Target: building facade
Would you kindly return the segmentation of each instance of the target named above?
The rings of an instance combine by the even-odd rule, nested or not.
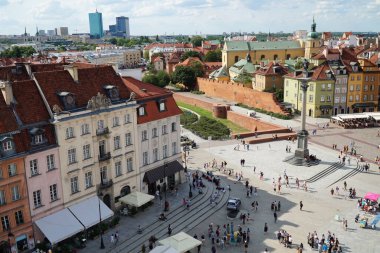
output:
[[[272,62],[269,63],[269,64],[265,66],[261,66],[254,74],[255,78],[254,79],[253,86],[252,84],[253,89],[260,91],[264,91],[283,90],[284,86],[284,81],[283,76],[287,74],[288,72],[283,66],[278,63]]]
[[[139,175],[140,191],[155,195],[156,190],[174,189],[175,185],[184,182],[184,176],[182,164],[179,160],[181,159],[180,139],[180,117],[181,111],[176,104],[171,92],[151,85],[143,83],[131,77],[124,77],[124,84],[136,93],[138,106],[137,111],[137,140]]]
[[[130,101],[131,93],[123,84],[120,77],[115,73],[111,66],[100,66],[96,67],[90,67],[70,66],[64,71],[35,73],[36,81],[51,110],[53,121],[57,135],[61,168],[61,175],[63,183],[63,196],[65,207],[97,194],[101,196],[105,204],[114,209],[118,204],[118,198],[128,193],[125,189],[129,188],[133,189],[138,187],[136,177],[137,170],[134,145],[135,141],[136,125],[135,111],[136,101]],[[50,80],[55,80],[55,85],[51,85]]]
[[[121,17],[116,17],[116,32],[120,32],[121,33],[126,37],[130,37],[130,30],[129,21],[129,17],[119,16]]]
[[[102,13],[101,13],[96,10],[96,12],[94,13],[89,13],[89,20],[90,32],[90,36],[94,38],[102,38],[103,36],[103,26]]]

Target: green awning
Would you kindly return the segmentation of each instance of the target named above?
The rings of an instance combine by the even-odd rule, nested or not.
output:
[[[371,103],[356,103],[352,105],[352,108],[362,108],[371,107],[375,107],[375,104],[370,102]]]

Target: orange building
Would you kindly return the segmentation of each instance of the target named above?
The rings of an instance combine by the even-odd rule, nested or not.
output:
[[[12,252],[19,252],[28,248],[28,242],[33,242],[33,235],[27,191],[27,187],[24,164],[24,159],[26,148],[23,143],[23,139],[27,138],[27,132],[18,130],[18,126],[16,118],[4,98],[0,95],[0,186],[0,218],[1,222],[0,237],[0,252],[8,252],[1,250],[12,248]],[[4,86],[9,85],[9,83],[0,83]]]

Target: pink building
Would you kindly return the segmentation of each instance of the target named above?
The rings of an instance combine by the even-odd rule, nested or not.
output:
[[[58,147],[55,136],[54,127],[49,121],[51,116],[46,108],[35,83],[32,79],[21,81],[13,82],[11,87],[12,91],[11,94],[15,101],[21,101],[14,104],[14,111],[17,116],[19,126],[24,129],[23,143],[27,151],[24,162],[28,193],[28,199],[33,226],[35,241],[44,239],[43,235],[35,225],[35,221],[59,210],[63,209],[63,202],[62,185]],[[29,238],[29,244],[31,244],[32,238]]]

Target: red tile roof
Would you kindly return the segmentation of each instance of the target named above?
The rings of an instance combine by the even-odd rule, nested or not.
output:
[[[16,82],[12,83],[12,88],[14,97],[17,102],[15,108],[17,114],[21,120],[23,124],[30,124],[49,120],[50,116],[45,106],[34,81],[32,80]]]
[[[124,84],[131,90],[136,93],[136,99],[139,104],[145,104],[146,115],[142,116],[138,116],[138,124],[141,124],[173,116],[178,115],[183,113],[178,107],[172,95],[172,92],[166,89],[160,88],[156,86],[150,84],[144,83],[138,80],[131,77],[123,77]],[[165,99],[166,103],[166,108],[167,110],[160,112],[157,103],[161,99]]]
[[[326,71],[330,71],[330,67],[326,64],[321,64],[323,65],[317,66],[318,67],[314,68],[314,71],[311,77],[311,80],[317,81],[318,80],[329,80],[329,79],[326,74]]]
[[[43,72],[35,73],[35,76],[51,108],[56,104],[60,106],[63,110],[63,105],[58,97],[57,92],[62,91],[73,93],[76,99],[76,107],[79,108],[86,107],[89,100],[98,93],[105,94],[104,87],[106,85],[111,85],[116,86],[119,90],[120,99],[128,99],[130,96],[130,91],[125,86],[121,78],[114,70],[111,66],[95,66],[93,64],[91,68],[78,68],[78,82],[75,82],[70,74],[67,70]]]
[[[190,66],[195,62],[199,62],[202,66],[206,65],[197,57],[189,57],[184,61],[182,62],[177,64],[177,66]]]
[[[23,80],[30,80],[30,78],[26,70],[25,66],[21,65],[18,67],[19,73],[17,73],[17,69],[16,66],[10,66],[0,67],[0,80],[20,81]]]
[[[59,70],[63,70],[63,65],[65,64],[59,63],[52,63],[50,64],[31,64],[31,68],[32,72],[41,72],[50,71]]]
[[[7,106],[3,97],[1,93],[0,94],[0,134],[6,133],[14,131],[18,129],[18,125],[16,121],[16,119],[11,109]]]
[[[255,74],[264,75],[277,75],[282,76],[287,74],[288,72],[283,66],[278,63],[270,62],[269,64],[265,66],[260,68],[260,69],[255,72]],[[278,68],[277,72],[275,72],[274,67]]]

